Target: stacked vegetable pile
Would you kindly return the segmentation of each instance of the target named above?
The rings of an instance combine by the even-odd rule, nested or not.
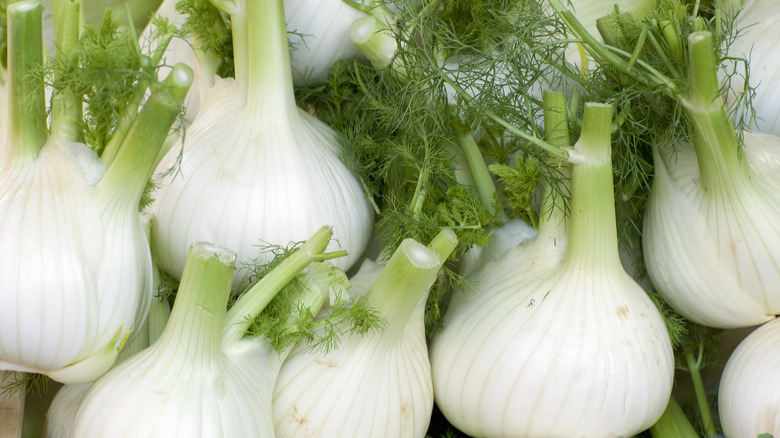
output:
[[[182,0],[107,2],[1,0],[5,20],[0,118],[7,133],[0,156],[0,364],[4,397],[28,398],[23,436],[70,437],[581,437],[780,437],[780,397],[772,386],[776,375],[780,305],[780,140],[772,130],[778,114],[770,108],[773,69],[761,66],[761,83],[751,76],[750,56],[758,0],[590,0]],[[41,399],[45,415],[34,415],[34,402],[46,382],[53,400]],[[766,60],[770,51],[756,42],[756,55]]]

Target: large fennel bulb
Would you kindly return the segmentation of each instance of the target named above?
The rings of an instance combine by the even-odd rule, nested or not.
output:
[[[348,256],[334,262],[339,268],[348,269],[359,257],[367,244],[372,224],[372,211],[359,183],[340,158],[340,148],[333,130],[296,106],[293,93],[288,46],[282,4],[279,0],[238,1],[236,6],[228,11],[232,16],[236,79],[222,79],[208,92],[197,116],[187,131],[183,145],[173,147],[158,169],[171,169],[182,155],[180,169],[161,181],[152,210],[157,219],[152,228],[152,247],[161,268],[177,278],[181,275],[188,246],[197,241],[208,241],[233,249],[238,253],[240,266],[259,257],[265,243],[286,245],[289,241],[301,241],[325,224],[333,226],[335,238],[332,244],[348,251]],[[236,284],[244,273],[239,268],[235,275]]]
[[[295,84],[301,86],[305,85],[312,86],[324,82],[332,65],[340,59],[347,59],[359,56],[360,52],[350,38],[350,29],[354,21],[366,16],[366,14],[343,0],[284,0],[285,14],[290,43],[292,47],[291,58],[292,73]],[[362,1],[358,0],[357,3],[362,5]]]
[[[152,265],[150,252],[138,210],[139,201],[157,160],[161,146],[180,109],[176,99],[182,99],[192,78],[192,71],[186,66],[176,66],[165,82],[166,88],[155,88],[109,164],[83,144],[73,141],[74,121],[81,110],[66,93],[56,96],[53,104],[51,135],[46,131],[43,92],[29,72],[42,61],[40,49],[40,3],[25,1],[9,5],[10,124],[7,143],[0,154],[0,270],[4,279],[0,291],[0,369],[40,373],[67,384],[93,381],[110,367],[126,339],[140,328],[148,308],[152,292]],[[79,9],[69,8],[75,18]]]
[[[274,437],[271,404],[273,387],[281,362],[280,356],[264,337],[244,337],[252,321],[280,290],[316,259],[321,261],[332,232],[324,226],[309,240],[242,295],[227,312],[227,306],[237,255],[228,249],[204,242],[197,242],[192,245],[174,305],[164,330],[155,343],[111,369],[89,389],[78,409],[71,431],[72,435],[84,438],[117,437],[134,437],[187,438],[197,436],[214,438],[257,437]],[[327,287],[306,290],[302,304],[315,314],[328,297]]]
[[[353,296],[365,296],[368,303],[384,320],[384,326],[375,331],[359,336],[351,336],[329,352],[312,351],[301,343],[284,360],[274,390],[273,412],[277,437],[424,437],[428,428],[433,405],[433,394],[424,323],[424,313],[427,294],[442,265],[457,244],[455,233],[445,229],[427,247],[410,238],[402,242],[385,266],[366,261],[350,281],[352,285],[350,292]]]
[[[619,260],[610,153],[610,127],[612,108],[604,104],[586,104],[582,133],[572,152],[578,157],[572,167],[571,198],[567,224],[560,213],[541,216],[540,233],[486,264],[469,278],[475,285],[473,290],[456,290],[443,321],[444,329],[433,338],[430,354],[436,403],[452,425],[472,436],[495,437],[604,437],[631,436],[651,426],[664,412],[673,384],[674,362],[670,337],[659,313],[642,288],[623,269]]]
[[[776,389],[776,383],[780,376],[780,320],[775,319],[759,327],[744,339],[732,353],[728,360],[721,376],[718,393],[718,405],[719,415],[724,434],[728,437],[756,437],[762,434],[780,435],[780,418],[777,414],[780,410],[780,396]]]
[[[744,146],[740,151],[736,132],[720,99],[713,99],[718,93],[710,34],[701,32],[691,35],[690,48],[701,60],[692,55],[695,71],[685,109],[692,122],[692,145],[680,144],[673,150],[658,148],[654,151],[655,172],[643,227],[643,251],[650,279],[671,306],[687,318],[699,324],[721,328],[747,327],[765,322],[780,312],[780,223],[776,220],[780,213],[780,138],[765,134],[744,133]]]

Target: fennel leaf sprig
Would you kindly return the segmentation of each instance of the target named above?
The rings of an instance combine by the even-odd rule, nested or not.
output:
[[[364,298],[359,297],[351,298],[347,292],[350,286],[345,274],[326,260],[344,256],[344,250],[321,254],[318,259],[293,278],[274,296],[257,316],[252,319],[247,328],[245,336],[265,338],[277,353],[284,354],[302,339],[312,351],[329,351],[337,347],[342,337],[364,334],[381,326],[382,322],[380,317]],[[262,247],[264,254],[249,262],[242,263],[244,275],[233,295],[236,299],[240,292],[248,293],[254,286],[293,256],[306,242],[292,242],[285,246],[264,243]],[[318,312],[322,305],[331,309],[325,317],[319,317]],[[238,300],[233,300],[231,307]],[[268,259],[267,263],[259,262]]]
[[[491,1],[487,2],[434,1],[421,4],[414,2],[387,2],[395,15],[389,30],[398,47],[389,65],[383,70],[352,59],[335,64],[324,86],[298,90],[299,104],[339,131],[345,150],[344,161],[351,164],[378,211],[375,233],[386,257],[405,237],[429,242],[444,226],[456,232],[460,244],[452,257],[456,259],[473,245],[486,246],[493,230],[508,217],[520,217],[533,224],[537,213],[526,204],[520,209],[511,210],[497,191],[494,178],[487,169],[488,163],[511,164],[515,154],[540,163],[543,175],[552,181],[560,175],[540,145],[563,157],[566,153],[545,143],[535,119],[541,108],[541,89],[531,85],[543,82],[550,87],[559,86],[561,78],[553,64],[560,61],[563,44],[554,42],[562,26],[555,18],[545,14],[538,2]],[[426,316],[429,332],[437,327],[441,309],[438,301],[449,284],[461,284],[465,281],[446,265],[443,279],[430,292]],[[537,169],[519,168],[521,178],[539,181]],[[528,184],[524,196],[529,199],[535,189]]]
[[[176,29],[163,20],[157,20],[153,38],[159,43],[154,51],[140,47],[136,33],[123,26],[117,12],[107,8],[102,21],[96,26],[84,25],[77,44],[65,53],[59,53],[56,59],[45,64],[36,74],[42,79],[41,84],[51,87],[59,93],[74,96],[84,103],[83,114],[76,122],[79,131],[75,138],[90,146],[107,164],[113,159],[144,100],[146,91],[150,87],[160,86],[156,71],[164,65],[163,54]]]

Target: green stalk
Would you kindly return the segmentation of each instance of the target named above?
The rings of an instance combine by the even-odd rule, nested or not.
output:
[[[699,436],[680,406],[673,396],[669,400],[667,407],[661,417],[650,429],[651,436],[654,438],[699,438]]]
[[[496,211],[495,198],[496,188],[483,156],[471,133],[459,135],[458,140],[465,157],[470,173],[479,194],[480,199],[483,205],[492,216]]]
[[[640,65],[645,71],[643,76],[639,69],[632,68],[633,55],[602,43],[586,29],[573,12],[564,7],[560,0],[548,0],[549,4],[561,17],[579,38],[590,55],[601,65],[611,65],[622,73],[648,86],[662,86],[665,94],[670,97],[677,99],[679,91],[673,81],[659,71],[640,59],[635,60],[636,65]]]
[[[186,260],[177,296],[169,319],[162,334],[155,344],[163,349],[170,348],[181,353],[181,357],[196,363],[202,362],[203,358],[216,357],[221,354],[223,329],[227,303],[231,291],[232,279],[237,256],[233,251],[206,242],[197,242],[190,247]]]
[[[572,183],[571,206],[569,214],[569,233],[565,261],[573,266],[594,271],[600,270],[621,269],[621,263],[619,259],[611,157],[611,126],[614,107],[608,104],[586,103],[584,111],[582,132],[574,148],[583,158],[581,162],[574,164],[572,170]]]
[[[387,324],[384,328],[385,339],[398,339],[410,320],[416,308],[424,300],[437,277],[439,271],[458,243],[455,233],[449,229],[442,229],[427,247],[412,239],[405,239],[394,252],[387,264],[366,294],[369,304],[378,311]]]
[[[160,150],[174,121],[178,117],[180,106],[192,82],[193,74],[192,69],[183,64],[177,64],[159,88],[154,89],[129,131],[116,157],[107,169],[105,174],[96,187],[96,193],[104,199],[113,199],[118,203],[136,208],[146,185],[154,170]]]
[[[690,373],[702,422],[702,426],[706,437],[712,437],[717,434],[715,426],[700,371],[700,362],[694,356],[692,349],[686,349],[684,353],[688,372]]]
[[[548,181],[542,180],[542,202],[540,210],[538,229],[539,234],[555,238],[559,237],[563,241],[567,234],[567,219],[565,201],[562,195],[554,190],[552,185]],[[543,92],[544,108],[543,112],[545,131],[545,140],[551,144],[561,148],[567,147],[570,141],[569,137],[566,98],[562,93]],[[559,168],[562,178],[569,179],[571,172],[571,167],[570,163],[562,162]],[[568,187],[568,181],[561,182]]]
[[[42,26],[42,9],[39,2],[32,0],[7,4],[8,36],[8,105],[9,127],[6,158],[12,161],[21,162],[34,159],[47,139],[46,108],[43,84],[30,73],[42,65],[43,59]]]
[[[701,31],[690,35],[688,39],[689,65],[689,91],[682,101],[686,114],[690,119],[692,142],[695,149],[701,177],[702,191],[709,193],[722,191],[730,192],[739,191],[739,181],[747,175],[748,166],[741,166],[739,156],[740,148],[736,130],[727,112],[720,93],[720,88],[717,77],[717,65],[711,32]]]
[[[82,114],[80,97],[66,88],[54,95],[52,99],[51,118],[51,135],[56,137],[63,141],[73,142],[77,141],[79,132],[77,125]],[[80,3],[62,0],[56,0],[52,7],[56,11],[55,20],[57,60],[69,57],[77,46],[79,41],[80,17]]]
[[[300,248],[284,260],[267,275],[246,291],[242,293],[227,314],[223,335],[224,342],[234,342],[242,338],[251,324],[252,320],[263,310],[279,291],[309,265],[314,262],[321,261],[338,256],[344,255],[344,252],[324,253],[332,234],[332,230],[328,227],[322,227]]]
[[[241,0],[244,8],[246,25],[239,29],[233,28],[233,40],[236,63],[236,79],[247,84],[247,108],[251,114],[262,114],[263,123],[267,123],[273,126],[289,123],[291,115],[297,114],[298,109],[295,101],[290,57],[283,0]]]

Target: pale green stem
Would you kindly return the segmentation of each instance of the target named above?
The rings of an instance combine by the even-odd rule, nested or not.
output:
[[[538,229],[539,234],[555,239],[560,238],[563,242],[568,234],[566,208],[564,194],[554,190],[553,186],[548,181],[542,180],[542,202],[540,210]],[[545,140],[551,144],[561,148],[569,147],[569,137],[566,98],[562,93],[543,92],[544,112]],[[564,181],[560,181],[561,187],[568,188],[568,182],[564,180],[570,178],[571,170],[571,164],[564,162],[559,162],[559,172]]]
[[[604,269],[609,270],[622,265],[619,258],[611,158],[611,128],[613,112],[612,106],[607,104],[586,103],[584,111],[582,132],[574,148],[582,156],[582,161],[572,166],[571,201],[569,212],[569,235],[565,259],[571,266],[594,270]]]
[[[111,165],[122,147],[125,143],[127,136],[135,121],[144,98],[152,80],[149,78],[156,77],[156,73],[154,67],[161,63],[168,45],[173,38],[173,34],[168,34],[163,37],[152,55],[148,58],[144,57],[145,63],[142,67],[145,74],[150,76],[140,76],[135,90],[128,102],[121,110],[120,117],[118,125],[104,148],[101,158],[106,166]],[[177,99],[183,101],[183,99]]]
[[[717,77],[717,63],[715,58],[712,36],[709,32],[703,31],[691,34],[688,40],[689,58],[689,82],[690,88],[687,96],[683,101],[685,111],[691,121],[692,142],[695,149],[700,173],[702,190],[711,193],[738,191],[742,180],[747,177],[748,166],[741,165],[739,143],[736,130],[725,108]]]
[[[238,2],[244,5],[243,15],[231,15],[233,26],[234,59],[236,60],[236,79],[247,85],[247,108],[250,114],[261,114],[262,123],[272,125],[290,122],[297,112],[297,107],[295,102],[289,49],[283,0],[245,0]],[[241,27],[236,28],[235,22],[238,18]]]
[[[332,234],[332,230],[328,227],[322,227],[303,245],[253,286],[241,294],[241,295],[231,308],[226,317],[223,335],[224,342],[233,342],[243,337],[255,317],[260,313],[285,285],[291,281],[312,262],[325,260],[332,257],[334,253],[324,253]]]
[[[700,371],[700,363],[695,357],[692,349],[686,349],[684,352],[688,371],[690,374],[693,385],[699,411],[701,417],[702,425],[706,437],[714,437],[716,433],[715,425],[713,421],[712,415]]]
[[[585,48],[592,57],[601,65],[610,65],[618,69],[623,73],[645,84],[655,86],[663,86],[665,95],[677,99],[678,91],[673,81],[651,66],[641,60],[636,60],[636,64],[642,66],[648,76],[644,76],[638,73],[636,69],[631,68],[632,55],[601,43],[596,37],[589,33],[583,24],[579,21],[574,13],[563,6],[559,0],[548,0],[550,5],[563,19],[567,24],[582,41]]]
[[[46,122],[46,106],[43,84],[32,75],[33,70],[40,67],[43,61],[42,26],[42,15],[40,3],[35,1],[22,1],[8,4],[7,9],[8,31],[8,108],[9,126],[7,150],[2,158],[17,162],[35,159],[48,137]]]
[[[490,214],[495,214],[496,209],[495,198],[496,188],[487,166],[480,150],[476,142],[471,134],[463,134],[458,137],[459,143],[464,153],[465,159],[478,192],[483,206],[487,209]]]
[[[51,117],[51,135],[64,141],[73,142],[78,140],[78,123],[82,114],[80,97],[65,89],[55,93],[52,100]],[[69,57],[78,44],[80,27],[79,18],[80,3],[64,0],[55,0],[53,5],[55,24],[56,55],[58,59]]]
[[[398,339],[410,320],[416,308],[427,295],[436,279],[439,271],[459,242],[455,234],[451,229],[443,229],[427,247],[412,239],[405,239],[394,252],[387,264],[366,294],[367,301],[381,316],[387,323],[384,329],[384,335],[389,339]]]
[[[699,436],[675,398],[672,396],[669,401],[667,407],[661,417],[650,429],[650,433],[653,438],[699,438]]]
[[[192,69],[183,64],[177,64],[160,86],[155,88],[132,125],[116,157],[107,169],[105,174],[96,187],[96,193],[104,199],[112,199],[122,205],[132,208],[136,208],[146,185],[154,170],[160,150],[173,123],[179,114],[179,109],[193,78]]]
[[[227,303],[231,290],[232,279],[237,256],[233,251],[206,242],[197,242],[190,247],[185,263],[184,269],[174,305],[164,330],[155,345],[165,349],[169,348],[179,352],[178,358],[189,363],[203,363],[204,359],[217,357],[221,354],[223,329]]]

